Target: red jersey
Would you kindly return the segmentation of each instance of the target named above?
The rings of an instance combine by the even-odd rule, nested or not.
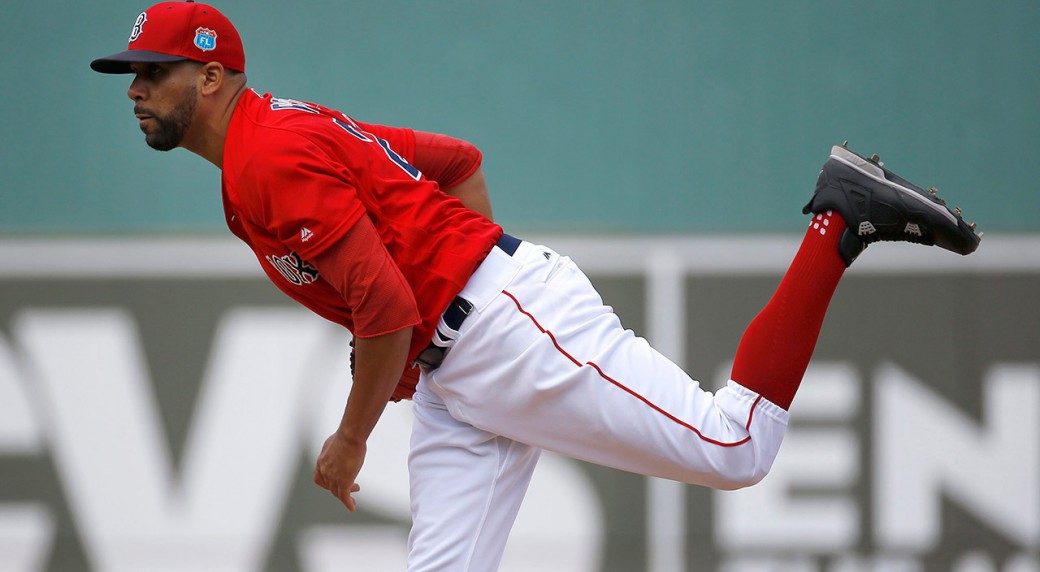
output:
[[[277,98],[246,90],[238,100],[229,125],[223,154],[222,181],[225,216],[230,230],[252,248],[266,274],[282,291],[316,313],[355,332],[352,311],[343,298],[308,262],[345,234],[363,215],[370,218],[389,254],[411,288],[422,322],[415,326],[408,359],[410,364],[430,341],[439,318],[502,234],[502,228],[441,191],[436,182],[427,180],[409,161],[414,151],[414,135],[410,130],[362,124],[339,112],[315,104]]]

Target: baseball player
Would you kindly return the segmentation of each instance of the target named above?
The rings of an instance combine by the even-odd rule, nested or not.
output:
[[[251,247],[267,275],[288,296],[353,333],[356,345],[354,382],[340,425],[324,443],[313,477],[353,512],[368,437],[389,400],[413,399],[415,420],[409,456],[413,524],[409,539],[409,570],[495,570],[541,449],[623,470],[726,490],[753,485],[769,472],[787,425],[789,408],[812,353],[830,298],[845,270],[869,243],[886,240],[917,242],[968,255],[978,247],[980,236],[940,199],[843,146],[834,146],[805,212],[813,214],[809,229],[776,293],[750,325],[738,346],[729,385],[712,394],[622,325],[583,274],[565,255],[508,235],[494,222],[477,150],[468,143],[445,136],[363,123],[325,106],[262,94],[247,87],[243,45],[233,24],[211,5],[164,1],[137,15],[126,51],[90,62],[96,72],[133,74],[128,93],[148,145],[160,150],[183,147],[221,168],[224,212],[230,230]]]

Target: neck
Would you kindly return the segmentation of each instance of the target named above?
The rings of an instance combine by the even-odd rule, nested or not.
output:
[[[207,160],[218,168],[222,168],[224,148],[228,126],[238,101],[247,86],[243,83],[228,96],[219,100],[209,109],[199,108],[197,120],[182,141],[181,146]]]

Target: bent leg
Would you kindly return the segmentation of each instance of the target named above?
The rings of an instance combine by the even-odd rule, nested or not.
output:
[[[587,461],[633,472],[726,489],[749,485],[761,479],[771,466],[786,427],[787,412],[734,382],[713,395],[643,340],[624,328],[612,310],[604,305],[589,281],[572,262],[546,249],[525,243],[516,255],[523,258],[523,268],[501,294],[476,309],[464,323],[458,341],[439,369],[427,376],[428,388],[442,398],[453,417],[495,434]]]

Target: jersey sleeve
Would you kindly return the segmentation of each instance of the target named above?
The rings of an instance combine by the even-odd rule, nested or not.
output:
[[[359,126],[367,132],[387,141],[391,147],[409,163],[421,171],[427,179],[437,182],[442,189],[447,189],[467,179],[481,166],[482,154],[476,146],[464,140],[440,134],[359,122]]]
[[[469,178],[481,165],[482,154],[474,145],[466,141],[440,134],[416,131],[414,135],[415,142],[414,165],[430,179],[436,181],[442,189],[450,188]]]
[[[416,301],[409,285],[382,243],[378,234],[370,220],[363,216],[347,233],[313,260],[323,278],[336,289],[352,310],[354,328],[353,333],[357,338],[368,338],[386,334],[419,324],[421,320]]]
[[[252,157],[243,174],[240,196],[255,218],[259,222],[284,245],[305,259],[313,258],[344,235],[365,214],[365,208],[358,197],[355,179],[347,169],[334,165],[315,143],[300,135],[286,134]]]

